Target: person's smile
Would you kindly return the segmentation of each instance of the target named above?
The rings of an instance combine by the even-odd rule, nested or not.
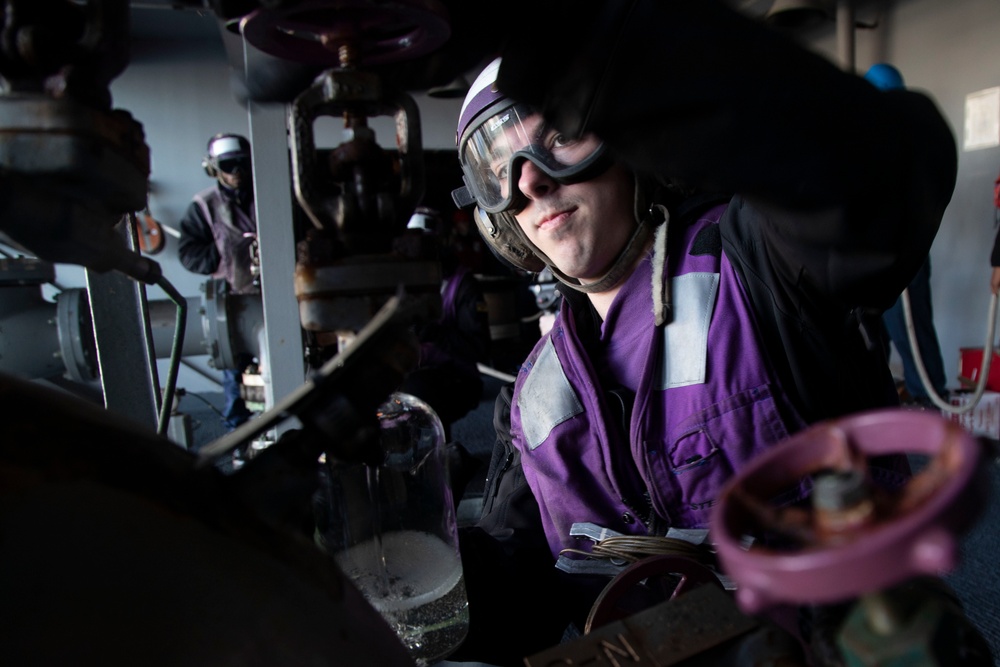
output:
[[[536,225],[539,230],[545,232],[554,232],[559,230],[567,225],[576,207],[567,208],[540,215],[540,220]]]

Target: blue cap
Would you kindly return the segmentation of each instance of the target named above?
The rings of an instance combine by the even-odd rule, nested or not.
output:
[[[864,78],[876,87],[882,90],[903,89],[905,85],[903,78],[898,69],[891,65],[886,63],[877,63],[872,66],[865,75]]]

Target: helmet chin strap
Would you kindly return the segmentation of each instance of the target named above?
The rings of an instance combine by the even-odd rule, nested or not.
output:
[[[607,272],[596,282],[584,284],[560,271],[549,258],[530,242],[516,222],[512,226],[514,231],[549,268],[557,279],[571,289],[588,294],[604,292],[616,286],[632,268],[639,257],[645,251],[657,225],[664,220],[655,220],[651,210],[649,215],[641,217],[629,239]],[[658,211],[658,206],[652,209]]]

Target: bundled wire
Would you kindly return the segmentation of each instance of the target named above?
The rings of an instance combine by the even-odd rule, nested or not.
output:
[[[560,554],[573,553],[593,558],[601,558],[629,562],[636,562],[646,557],[660,555],[669,555],[691,559],[703,565],[710,566],[715,564],[714,552],[708,547],[694,544],[685,540],[663,536],[641,536],[622,535],[608,537],[595,542],[590,551],[572,548],[563,549]]]

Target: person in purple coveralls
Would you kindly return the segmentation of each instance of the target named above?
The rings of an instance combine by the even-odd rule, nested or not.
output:
[[[559,280],[564,299],[556,321],[498,397],[494,421],[498,436],[478,525],[462,529],[460,541],[470,604],[470,635],[451,659],[513,665],[579,630],[597,594],[619,567],[593,553],[588,530],[647,539],[672,536],[696,543],[706,538],[709,514],[722,485],[756,455],[809,423],[899,402],[880,337],[880,315],[910,281],[926,256],[956,183],[956,146],[947,122],[927,95],[907,90],[883,91],[716,2],[563,2],[532,3],[531,15],[474,83],[461,110],[456,139],[465,185],[453,194],[458,206],[473,205],[477,227],[498,256],[531,273],[548,267]],[[873,479],[889,488],[905,483],[910,471],[902,456],[871,462]]]
[[[202,165],[208,175],[217,180],[214,185],[196,194],[181,220],[178,256],[183,266],[190,271],[226,280],[234,294],[257,291],[253,269],[253,250],[257,233],[254,202],[250,144],[246,138],[236,134],[220,133],[209,139]],[[253,416],[240,395],[242,371],[253,360],[249,354],[239,354],[237,361],[238,368],[223,370],[223,390],[225,402],[222,413],[224,427],[230,432]]]

